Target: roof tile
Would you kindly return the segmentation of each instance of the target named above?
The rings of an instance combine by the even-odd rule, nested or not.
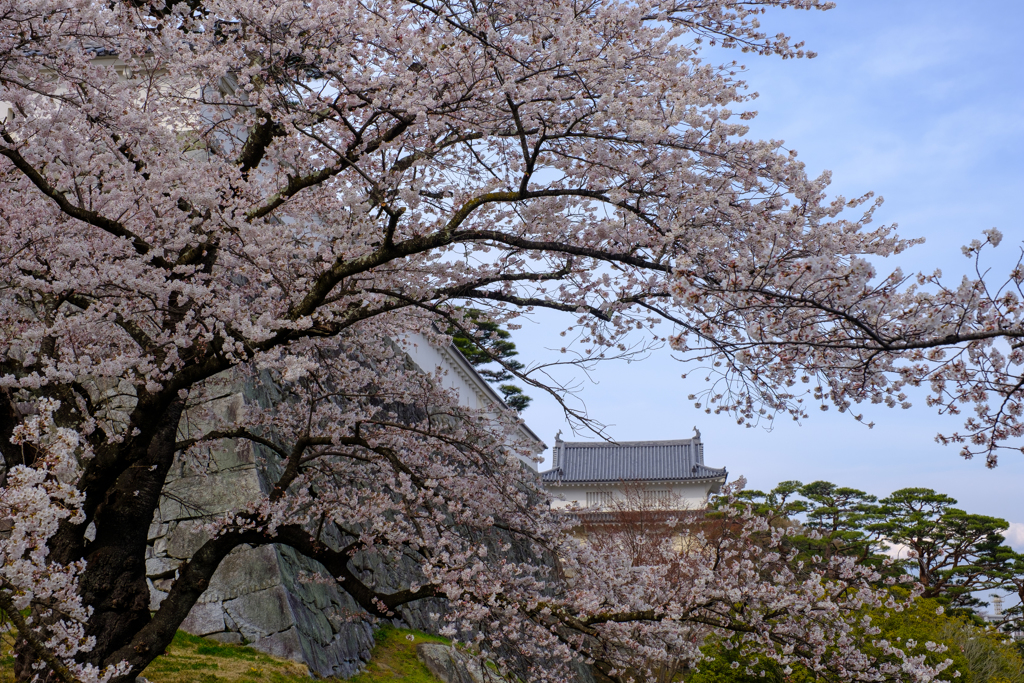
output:
[[[725,468],[713,468],[703,465],[703,444],[695,438],[682,440],[622,442],[615,443],[597,442],[555,442],[555,468],[542,473],[542,482],[558,484],[639,481],[669,481],[725,478],[727,474]]]

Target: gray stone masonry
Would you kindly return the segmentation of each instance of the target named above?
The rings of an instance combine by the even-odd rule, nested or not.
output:
[[[182,625],[182,630],[228,643],[244,643],[269,654],[305,663],[315,677],[348,677],[358,672],[370,658],[375,623],[319,564],[285,547],[269,546],[254,548],[244,546],[231,553],[218,568],[207,588]],[[209,452],[208,463],[201,465],[178,458],[173,466],[149,534],[147,572],[151,595],[151,609],[157,609],[169,590],[180,564],[207,540],[202,526],[215,515],[237,509],[269,490],[280,471],[275,458],[262,446],[225,440]],[[264,388],[269,382],[254,383],[238,373],[218,378],[212,410],[224,419],[234,420],[247,404],[274,405],[283,398]],[[408,587],[419,579],[417,565],[409,558],[390,563],[378,556],[359,553],[351,561],[364,583],[386,592]],[[421,600],[399,608],[394,624],[436,633],[438,616],[447,612],[442,600]],[[532,551],[517,539],[505,535],[481,537],[495,555],[502,554],[517,562],[532,557]],[[179,428],[180,439],[206,431],[209,427],[186,415]],[[590,675],[581,664],[573,680],[594,683]],[[325,540],[340,548],[344,540],[337,534]]]
[[[241,547],[230,554],[216,571],[209,586],[182,625],[184,631],[230,643],[243,643],[276,656],[306,663],[315,676],[350,676],[357,672],[369,658],[373,643],[373,627],[368,617],[328,575],[322,566],[286,548],[266,546],[257,548]],[[274,474],[259,463],[271,461],[258,448],[241,447],[231,440],[210,452],[209,463],[203,468],[179,459],[173,467],[149,535],[147,567],[152,609],[157,609],[174,579],[178,566],[208,539],[201,527],[211,516],[241,507],[267,490]],[[249,401],[267,404],[278,398],[256,390],[253,383],[235,375],[219,379],[218,395],[225,396],[214,403],[214,412],[233,420]],[[182,438],[204,430],[205,425],[184,422],[179,429]]]
[[[459,651],[450,646],[436,643],[422,643],[416,646],[417,657],[427,668],[431,673],[443,683],[506,683],[505,679],[481,663],[479,659]]]

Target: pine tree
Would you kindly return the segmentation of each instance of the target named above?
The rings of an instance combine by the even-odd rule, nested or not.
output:
[[[510,340],[511,334],[496,323],[485,318],[479,309],[466,309],[465,316],[468,329],[452,330],[454,344],[483,377],[493,384],[502,383],[497,385],[507,405],[518,411],[523,411],[533,399],[524,393],[522,388],[509,382],[515,375],[509,370],[518,371],[525,366],[513,357],[518,355],[515,343]],[[497,368],[481,367],[497,363]]]

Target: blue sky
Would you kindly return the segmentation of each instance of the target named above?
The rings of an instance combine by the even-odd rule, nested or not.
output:
[[[993,272],[1003,276],[1018,256],[1024,235],[1020,203],[1024,198],[1024,45],[1016,29],[1024,20],[1024,2],[1002,0],[968,3],[939,0],[843,0],[829,12],[776,11],[764,18],[764,26],[804,40],[820,55],[814,60],[779,60],[728,52],[725,56],[749,67],[745,78],[760,97],[751,107],[761,112],[752,125],[751,136],[786,140],[814,174],[827,169],[833,171],[833,191],[852,198],[870,190],[886,198],[876,220],[899,225],[900,235],[925,237],[927,242],[885,265],[911,271],[940,269],[957,278],[970,266],[958,249],[989,227],[998,226],[1006,238],[991,260]],[[739,428],[731,418],[707,416],[685,399],[701,385],[679,379],[685,368],[664,351],[640,363],[609,363],[595,372],[581,394],[591,414],[612,426],[609,433],[617,440],[687,438],[696,424],[702,430],[708,465],[728,467],[731,478],[744,474],[753,488],[769,488],[781,480],[828,480],[882,495],[906,486],[925,486],[953,495],[967,511],[1000,516],[1012,522],[1010,542],[1024,550],[1024,455],[1004,454],[997,469],[988,471],[981,460],[961,460],[955,448],[935,444],[935,433],[959,427],[935,415],[917,395],[913,409],[864,411],[878,425],[870,430],[833,410],[797,424],[779,419],[773,431]],[[514,335],[524,361],[554,359],[561,320],[540,315]],[[527,423],[550,445],[559,428],[573,438],[555,402],[533,392],[535,403],[524,413]]]

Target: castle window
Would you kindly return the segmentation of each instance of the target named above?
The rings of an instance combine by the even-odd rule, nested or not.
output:
[[[667,505],[672,502],[672,494],[670,490],[643,490],[642,495],[643,504],[653,506],[662,506]]]

